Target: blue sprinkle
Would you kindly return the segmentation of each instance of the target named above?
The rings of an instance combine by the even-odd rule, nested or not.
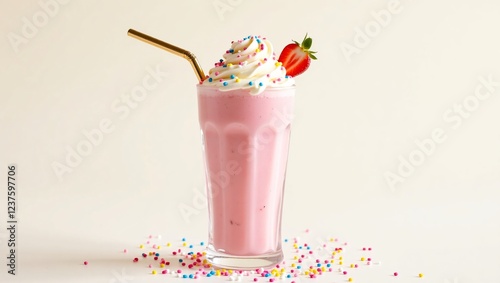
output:
[[[230,54],[231,53],[234,53],[234,49],[229,49]]]
[[[157,253],[154,255],[158,256],[161,254]]]
[[[321,267],[321,264],[319,263],[315,266],[320,267]]]
[[[181,259],[177,260],[181,263],[183,262],[183,259]]]
[[[249,84],[251,87],[253,84],[253,82],[250,81]]]
[[[284,239],[284,242],[288,242],[288,239]]]
[[[291,274],[289,274],[288,273],[287,278],[291,278]]]
[[[229,84],[227,82],[223,82],[223,85],[226,86]]]
[[[235,75],[234,74],[229,77],[232,79],[236,78],[235,77]]]
[[[310,246],[309,247],[308,245],[307,250],[310,250]]]
[[[186,242],[186,238],[185,238],[180,239],[184,242],[185,240]]]
[[[209,78],[208,81],[211,82],[214,80],[211,78]]]
[[[189,248],[193,248],[193,245],[190,245]]]
[[[210,273],[209,273],[205,276],[210,277],[213,275]]]
[[[201,242],[200,245],[203,246],[204,246],[204,242]]]
[[[216,273],[213,269],[210,273],[213,275]]]
[[[299,245],[299,249],[302,249],[304,247],[300,246]]]
[[[222,59],[220,59],[219,62],[221,63],[225,60]]]
[[[195,275],[191,274],[190,273],[189,278],[193,279],[191,278],[194,278],[194,276]]]
[[[223,65],[223,68],[226,68],[227,66],[228,65]]]
[[[300,269],[301,269],[301,266],[298,266],[295,268]]]
[[[259,86],[263,86],[263,83],[261,82],[260,81]]]
[[[331,267],[331,264],[329,263],[325,266],[330,267]]]
[[[272,275],[270,273],[266,273],[265,276],[266,277],[270,277]]]
[[[188,278],[188,275],[185,274],[181,277],[185,278]]]

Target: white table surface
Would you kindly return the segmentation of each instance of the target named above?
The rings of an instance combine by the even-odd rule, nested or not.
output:
[[[339,242],[328,243],[328,249],[347,242],[343,257],[348,275],[339,275],[338,268],[317,278],[317,282],[346,282],[350,276],[356,283],[397,282],[436,282],[441,283],[500,282],[500,147],[499,117],[500,96],[500,41],[498,35],[500,5],[495,1],[375,1],[307,1],[307,7],[287,1],[144,1],[140,3],[117,1],[28,1],[3,3],[1,11],[0,72],[0,227],[0,282],[174,282],[174,275],[152,275],[146,261],[131,262],[145,250],[138,249],[150,236],[162,245],[162,257],[172,251],[165,244],[180,245],[183,237],[198,250],[207,236],[207,210],[197,197],[203,192],[203,172],[197,120],[194,76],[187,62],[126,36],[126,31],[131,27],[193,51],[206,71],[229,46],[229,41],[252,34],[266,35],[274,44],[277,52],[292,39],[300,40],[307,31],[314,39],[313,49],[318,51],[319,60],[297,79],[298,93],[289,162],[283,220],[283,239],[298,238],[314,246],[337,237]],[[14,162],[18,167],[16,276],[7,274],[7,166]],[[54,164],[66,164],[67,150],[86,140],[84,132],[94,129],[107,120],[113,128],[79,163],[63,174],[54,171]],[[156,86],[125,115],[113,108],[153,71],[162,73]],[[443,138],[411,173],[402,176],[397,167],[420,149],[416,143],[432,138],[436,130]],[[375,27],[366,46],[356,45],[362,31],[376,24],[374,19],[390,6],[398,10],[378,32]],[[491,95],[481,100],[473,96],[484,80],[493,80]],[[385,178],[389,171],[404,179],[392,188]],[[287,264],[291,264],[294,253],[288,241],[285,255]],[[194,214],[184,217],[179,207],[194,207]],[[198,279],[202,282],[229,281],[227,277]],[[372,256],[374,264],[368,267],[358,259]],[[458,114],[457,106],[468,103],[465,114]],[[39,21],[36,30],[29,30],[28,22]],[[344,51],[348,45],[357,49],[349,56]],[[357,269],[348,268],[350,263],[361,264]],[[362,247],[372,247],[372,252],[362,252]],[[295,282],[310,282],[305,276]],[[255,276],[242,278],[247,283]]]

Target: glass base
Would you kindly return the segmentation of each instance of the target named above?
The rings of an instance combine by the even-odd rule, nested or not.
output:
[[[208,246],[206,253],[206,257],[209,262],[215,267],[227,269],[246,270],[250,270],[260,268],[266,268],[273,267],[283,261],[283,254],[282,250],[274,253],[262,255],[252,256],[239,256],[226,254],[222,252],[215,251],[212,247]]]

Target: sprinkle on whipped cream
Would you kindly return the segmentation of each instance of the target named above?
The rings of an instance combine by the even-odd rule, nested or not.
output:
[[[237,89],[248,89],[251,95],[256,95],[261,93],[268,87],[283,87],[295,85],[294,79],[286,74],[286,70],[281,63],[277,61],[277,57],[273,50],[273,46],[267,39],[260,36],[249,36],[240,40],[232,42],[230,47],[223,56],[209,72],[209,74],[202,84],[218,87],[221,91],[225,91]]]

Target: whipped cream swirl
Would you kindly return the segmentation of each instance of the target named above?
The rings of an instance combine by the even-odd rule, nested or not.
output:
[[[277,57],[273,50],[272,44],[265,38],[258,36],[249,36],[237,41],[233,41],[230,49],[225,52],[222,59],[217,62],[214,68],[210,69],[208,77],[201,84],[215,86],[222,91],[238,89],[248,89],[251,95],[256,95],[261,93],[268,87],[280,87],[291,86],[295,84],[294,79],[286,74],[286,70],[281,63],[277,61]]]

